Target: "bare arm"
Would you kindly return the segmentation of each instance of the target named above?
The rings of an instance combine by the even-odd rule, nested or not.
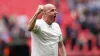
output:
[[[58,44],[59,48],[59,52],[61,56],[66,56],[66,51],[64,45],[62,41],[61,40]]]
[[[28,27],[28,31],[32,31],[32,29],[34,29],[37,18],[41,11],[43,11],[43,5],[39,5],[37,10],[34,15],[29,22]]]

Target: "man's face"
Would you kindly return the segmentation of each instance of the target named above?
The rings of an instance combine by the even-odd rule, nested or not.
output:
[[[55,22],[55,20],[57,12],[55,6],[50,6],[52,7],[48,7],[46,12],[46,16],[49,23],[51,23]]]

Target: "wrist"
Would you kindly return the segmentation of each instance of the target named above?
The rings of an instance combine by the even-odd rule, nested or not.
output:
[[[37,14],[39,15],[41,11],[42,10],[37,10],[36,13]]]

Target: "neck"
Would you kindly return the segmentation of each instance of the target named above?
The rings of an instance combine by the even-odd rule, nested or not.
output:
[[[43,17],[43,20],[49,25],[53,24],[51,23],[50,23],[46,17]]]

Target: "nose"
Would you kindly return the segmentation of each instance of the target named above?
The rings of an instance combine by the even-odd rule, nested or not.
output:
[[[57,14],[57,11],[55,11],[55,14]]]

